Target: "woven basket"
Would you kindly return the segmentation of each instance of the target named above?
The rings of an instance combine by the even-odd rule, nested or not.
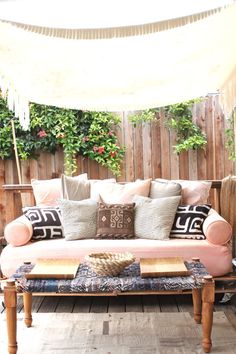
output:
[[[99,275],[110,276],[115,276],[119,274],[125,267],[129,265],[135,261],[135,257],[130,253],[126,252],[127,253],[93,253],[85,257],[85,261],[89,264],[93,271]]]

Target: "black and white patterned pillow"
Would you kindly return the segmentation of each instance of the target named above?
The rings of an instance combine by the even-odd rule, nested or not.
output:
[[[29,219],[32,225],[33,229],[33,234],[32,239],[36,240],[47,239],[52,239],[59,238],[63,237],[63,230],[61,220],[61,212],[59,207],[24,207],[23,210],[24,215]]]
[[[178,206],[174,221],[172,227],[170,234],[170,238],[175,238],[194,239],[201,240],[206,238],[203,232],[202,227],[203,223],[207,216],[212,206],[208,204],[202,204],[200,205],[183,205]]]

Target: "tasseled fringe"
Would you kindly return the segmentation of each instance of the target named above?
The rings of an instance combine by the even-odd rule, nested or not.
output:
[[[79,29],[59,28],[53,28],[27,24],[10,21],[3,21],[8,22],[15,26],[24,30],[36,33],[47,36],[51,36],[60,38],[75,39],[81,39],[86,40],[118,38],[132,36],[137,36],[159,32],[179,27],[196,22],[203,19],[216,14],[228,7],[232,4],[227,5],[204,11],[198,13],[180,17],[151,23],[127,26],[116,27],[94,28]]]
[[[15,113],[15,117],[18,118],[23,129],[23,130],[27,130],[29,128],[30,120],[29,101],[23,97],[19,95],[15,89],[13,88],[11,84],[7,83],[7,81],[2,77],[0,77],[0,86],[2,94],[3,97],[7,99],[7,103],[9,110],[13,111]]]

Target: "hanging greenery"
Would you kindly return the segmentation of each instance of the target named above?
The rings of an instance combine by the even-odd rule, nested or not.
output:
[[[192,121],[192,107],[194,103],[199,101],[199,99],[184,102],[177,104],[170,105],[163,108],[165,115],[166,119],[165,123],[167,128],[174,131],[176,134],[176,142],[177,144],[173,146],[176,153],[179,154],[183,151],[194,150],[203,148],[207,142],[206,137],[202,132],[200,128]],[[130,121],[136,126],[138,123],[156,120],[158,120],[160,111],[161,108],[155,108],[153,109],[145,110],[129,116]]]
[[[157,108],[151,108],[153,109],[149,109],[141,111],[137,111],[136,113],[132,114],[129,115],[129,119],[136,128],[137,124],[153,121],[153,120],[157,119],[157,113],[159,113],[159,109]]]
[[[166,122],[167,127],[172,130],[176,132],[176,140],[177,144],[173,146],[175,151],[178,154],[184,151],[201,149],[205,146],[207,142],[206,137],[201,130],[192,120],[192,107],[196,100],[191,100],[189,101],[172,105],[165,107],[166,117],[167,117]]]
[[[112,129],[120,123],[119,118],[111,113],[103,112],[87,112],[42,105],[36,104],[31,104],[30,109],[30,115],[31,117],[29,130],[24,131],[16,118],[15,124],[17,148],[20,159],[25,160],[31,158],[37,158],[42,150],[53,153],[61,146],[64,152],[65,173],[71,176],[76,170],[76,158],[78,154],[89,157],[112,171],[117,177],[120,173],[120,164],[124,155],[124,147],[119,146],[117,137]],[[11,120],[14,116],[13,112],[9,111],[4,100],[0,96],[0,158],[5,159],[12,158],[14,154],[12,133],[11,128]]]
[[[230,160],[235,161],[236,159],[236,148],[235,143],[234,124],[234,117],[235,111],[234,109],[232,113],[230,116],[227,120],[227,124],[228,126],[226,130],[225,129],[226,141],[226,147],[228,151],[229,157]]]

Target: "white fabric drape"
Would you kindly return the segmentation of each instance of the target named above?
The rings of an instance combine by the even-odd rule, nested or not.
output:
[[[28,102],[33,102],[69,108],[74,108],[86,110],[113,111],[136,110],[164,106],[201,96],[214,92],[221,92],[226,111],[230,111],[236,103],[235,89],[236,73],[236,46],[233,39],[236,35],[236,4],[199,13],[171,20],[165,19],[158,23],[127,26],[117,28],[91,29],[86,30],[73,27],[64,29],[57,24],[56,29],[45,27],[39,22],[35,24],[18,21],[16,16],[8,19],[2,15],[0,2],[0,88],[9,92],[9,104],[21,119],[22,124],[26,127],[29,119]]]

